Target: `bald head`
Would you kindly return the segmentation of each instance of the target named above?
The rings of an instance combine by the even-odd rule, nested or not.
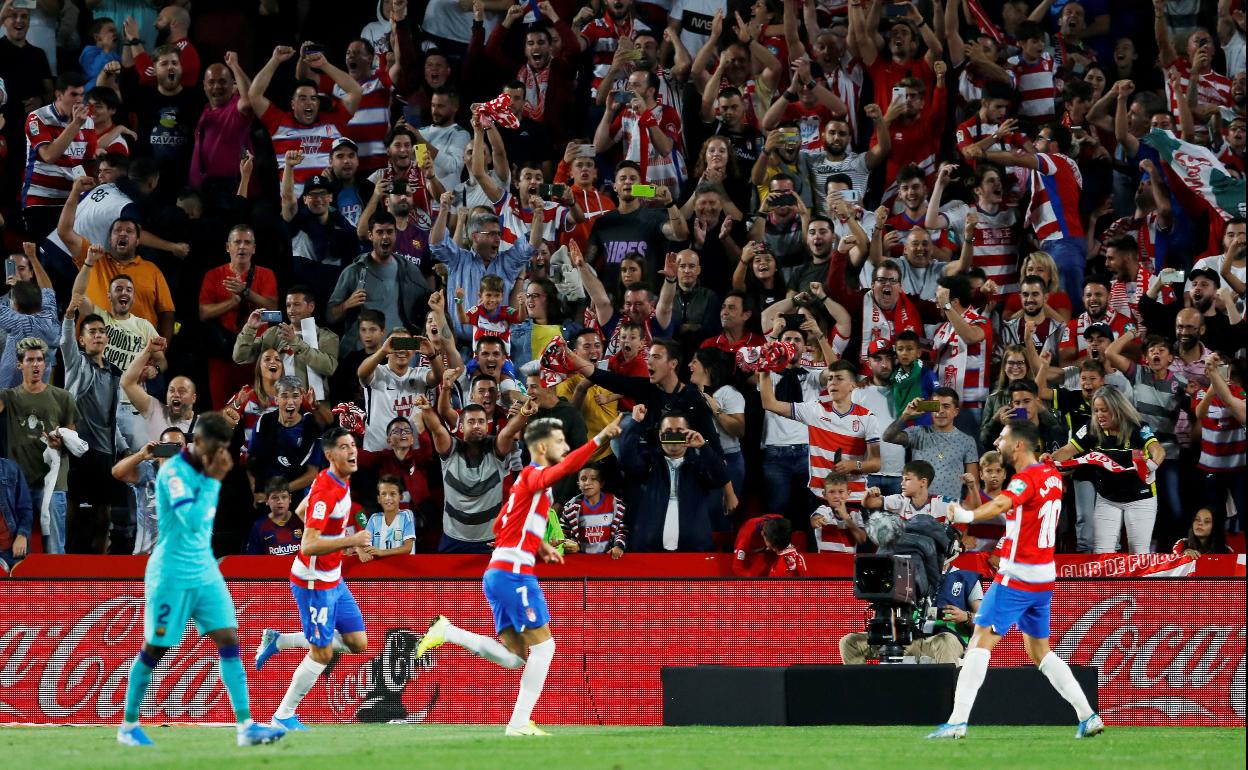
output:
[[[1200,345],[1200,337],[1205,328],[1202,314],[1194,308],[1185,308],[1177,314],[1175,322],[1175,336],[1182,351],[1192,351]]]
[[[204,90],[210,104],[215,108],[219,108],[225,105],[231,98],[235,92],[235,81],[232,71],[223,63],[218,62],[210,65],[204,72]]]

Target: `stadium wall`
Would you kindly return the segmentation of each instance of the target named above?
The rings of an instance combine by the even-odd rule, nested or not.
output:
[[[558,649],[535,720],[549,724],[662,724],[661,666],[686,664],[773,665],[837,662],[837,638],[863,627],[865,605],[853,598],[851,581],[841,578],[786,580],[711,578],[546,578],[542,579]],[[1245,595],[1243,579],[1185,577],[1060,580],[1053,607],[1053,646],[1066,660],[1100,669],[1100,711],[1111,724],[1245,726]],[[338,659],[299,710],[306,722],[379,722],[504,723],[511,712],[519,673],[503,670],[448,644],[413,666],[409,654],[431,617],[442,611],[465,628],[489,635],[493,629],[478,579],[357,579],[350,584],[368,624],[370,652]],[[128,667],[142,640],[142,580],[10,578],[0,619],[0,723],[97,724],[119,721]],[[146,722],[231,722],[228,700],[215,673],[217,657],[211,643],[189,628],[185,641],[161,661],[144,707]],[[264,627],[297,630],[294,604],[286,581],[231,577],[228,582],[237,606],[245,649],[251,650]],[[272,714],[301,656],[289,650],[274,657],[262,672],[248,672],[253,709],[259,719]],[[1021,639],[1015,632],[996,649],[994,665],[1025,665]]]

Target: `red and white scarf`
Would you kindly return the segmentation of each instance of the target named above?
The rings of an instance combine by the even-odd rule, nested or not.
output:
[[[543,69],[536,71],[527,63],[517,72],[517,79],[524,84],[526,103],[523,109],[524,115],[534,120],[541,121],[544,114],[546,97],[551,68],[549,64]]]
[[[893,341],[897,333],[909,329],[923,336],[923,326],[918,310],[907,296],[899,293],[897,304],[891,312],[883,310],[875,301],[871,292],[866,291],[863,298],[862,319],[863,323],[860,356],[865,372],[868,358],[868,349],[871,343],[878,339]]]
[[[1133,466],[1123,466],[1105,454],[1097,451],[1090,451],[1080,456],[1067,460],[1061,461],[1053,460],[1052,463],[1059,469],[1070,469],[1080,466],[1095,466],[1112,473],[1137,473],[1141,481],[1147,481],[1149,476],[1149,469],[1142,453],[1133,454],[1134,462]]]
[[[510,129],[515,129],[519,127],[519,118],[510,110],[511,98],[508,94],[502,93],[497,97],[487,102],[475,106],[476,113],[483,128],[487,128],[496,123],[501,126]]]

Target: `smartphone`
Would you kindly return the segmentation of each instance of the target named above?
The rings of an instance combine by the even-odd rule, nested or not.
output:
[[[581,144],[577,146],[576,157],[585,157],[592,158],[596,157],[596,152],[593,144]]]
[[[556,283],[561,283],[564,279],[564,265],[560,264],[549,265],[549,270],[552,281]]]
[[[268,324],[279,324],[283,322],[284,318],[283,313],[278,310],[265,310],[261,312],[260,318],[263,323]]]
[[[303,55],[305,57],[324,53],[324,45],[313,43],[308,43],[303,50]]]
[[[626,105],[630,103],[633,97],[633,93],[629,91],[619,91],[614,94],[614,99],[617,104]]]
[[[907,89],[903,87],[892,87],[892,102],[904,101],[907,96]]]
[[[773,206],[791,206],[796,205],[797,199],[793,193],[789,192],[782,192],[771,197],[770,204]]]
[[[1217,372],[1224,382],[1229,382],[1229,364],[1222,364],[1216,367]]]
[[[15,278],[17,274],[17,263],[16,258],[12,257],[7,258],[5,263],[6,267],[6,279],[11,278]]]
[[[860,195],[854,188],[849,188],[844,190],[840,191],[841,200],[850,203],[858,203],[860,200]]]
[[[365,291],[367,276],[367,270],[362,270],[357,281],[357,291]]]
[[[423,143],[415,145],[415,161],[418,167],[423,167],[428,157],[429,152],[428,145]]]
[[[1011,419],[1024,421],[1029,420],[1029,414],[1027,408],[1014,408],[1011,413]]]
[[[940,405],[939,401],[933,400],[922,400],[916,403],[916,410],[920,412],[936,412],[940,410]]]
[[[176,456],[183,448],[181,444],[173,442],[157,443],[151,450],[151,454],[153,458],[170,458]]]
[[[800,330],[802,325],[805,321],[805,317],[802,313],[786,314],[780,315],[784,321],[784,327],[786,331],[792,330],[796,331]]]
[[[641,48],[635,48],[626,52],[622,58],[626,61],[637,61],[641,59],[644,53]]]
[[[391,342],[391,348],[394,350],[418,350],[420,346],[421,338],[417,337],[394,337]]]
[[[843,451],[841,449],[837,449],[834,454],[833,462],[836,464],[840,463],[842,460]]]
[[[656,188],[654,185],[644,184],[635,184],[631,186],[631,194],[637,198],[654,198],[656,194]]]
[[[566,191],[566,186],[562,184],[541,184],[538,189],[538,194],[544,199],[549,200],[562,199]]]
[[[391,194],[398,195],[407,195],[407,179],[394,179],[391,183]]]
[[[800,141],[800,133],[795,129],[782,129],[781,135],[785,143],[789,145],[797,145]]]
[[[670,429],[661,431],[659,435],[659,440],[661,444],[683,444],[687,443],[685,432],[681,430],[674,430]]]
[[[1186,280],[1185,275],[1182,271],[1171,268],[1164,268],[1158,277],[1165,283],[1173,284],[1174,283],[1182,283]]]
[[[888,18],[901,18],[907,16],[909,8],[908,4],[898,3],[885,5],[885,16]]]

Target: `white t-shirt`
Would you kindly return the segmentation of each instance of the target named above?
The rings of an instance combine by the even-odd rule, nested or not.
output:
[[[709,39],[712,21],[716,10],[724,10],[726,15],[726,0],[676,0],[671,5],[670,19],[680,22],[680,39],[691,57],[696,57],[699,51]]]
[[[875,415],[878,425],[885,428],[895,420],[896,416],[893,412],[889,394],[889,388],[884,386],[868,385],[855,389],[851,401],[868,409]],[[883,441],[879,443],[881,458],[881,469],[872,475],[900,476],[905,462],[906,449],[901,445]]]
[[[735,387],[728,385],[723,385],[712,394],[727,415],[742,415],[745,411],[745,398]],[[740,451],[740,439],[729,435],[716,423],[716,428],[724,455]]]
[[[902,520],[907,521],[917,515],[924,514],[930,515],[938,521],[944,522],[947,518],[947,506],[956,501],[940,496],[930,496],[923,507],[917,507],[910,498],[900,494],[892,494],[883,497],[883,510],[897,514]]]
[[[427,388],[426,377],[430,369],[425,365],[410,367],[404,375],[398,375],[387,365],[383,364],[375,369],[370,383],[360,382],[365,388],[367,418],[363,447],[364,451],[383,451],[387,446],[386,432],[389,422],[397,417],[404,417],[415,420],[413,402],[414,396],[425,393]]]
[[[809,430],[806,424],[773,413],[765,410],[764,417],[764,446],[807,446],[809,441]],[[820,389],[818,380],[821,369],[802,367],[805,374],[801,384],[802,396],[800,403],[818,398]],[[779,383],[781,375],[777,373],[770,373],[773,388]]]

